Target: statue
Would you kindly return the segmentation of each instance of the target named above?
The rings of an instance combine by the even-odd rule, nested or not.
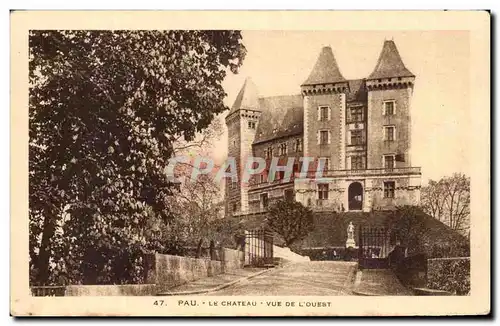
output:
[[[355,228],[352,222],[350,222],[347,229],[347,233],[346,248],[352,247],[353,248],[357,248],[356,245],[354,238],[354,234]]]

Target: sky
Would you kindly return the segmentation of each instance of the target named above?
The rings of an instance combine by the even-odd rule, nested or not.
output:
[[[464,31],[292,31],[242,31],[243,42],[248,52],[239,73],[235,75],[230,72],[222,84],[227,94],[225,104],[231,107],[245,79],[250,76],[258,89],[260,96],[299,94],[301,84],[308,76],[323,46],[331,46],[343,77],[349,79],[366,78],[374,69],[385,39],[394,40],[405,65],[416,77],[411,109],[412,127],[412,140],[411,155],[412,165],[422,167],[422,180],[425,184],[429,178],[435,180],[455,172],[461,172],[469,175],[469,156],[473,145],[469,142],[471,130],[469,73],[470,59],[469,33]],[[227,128],[224,134],[215,144],[212,154],[217,161],[221,162],[227,157]]]

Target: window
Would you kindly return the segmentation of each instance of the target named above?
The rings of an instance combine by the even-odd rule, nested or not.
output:
[[[273,155],[273,150],[272,146],[269,146],[266,150],[265,152],[266,158],[271,158]]]
[[[393,126],[384,126],[384,140],[387,141],[394,141],[395,139],[395,127]]]
[[[395,194],[395,182],[393,181],[384,181],[384,198],[394,198]]]
[[[384,115],[394,115],[395,113],[395,101],[391,101],[393,100],[389,101],[385,101],[384,104]]]
[[[320,200],[324,200],[328,199],[329,184],[318,184],[318,199]]]
[[[329,169],[329,158],[327,157],[323,157],[321,158],[320,159],[321,163],[323,167],[323,171],[328,171]]]
[[[286,155],[287,153],[287,144],[285,143],[281,143],[283,144],[280,144],[278,148],[279,148],[279,151],[280,155]]]
[[[284,196],[286,201],[293,201],[295,196],[294,195],[294,190],[292,189],[286,189],[284,192]]]
[[[248,123],[248,127],[251,129],[255,129],[256,128],[256,124],[255,122],[249,121]]]
[[[350,110],[351,118],[350,116],[350,121],[363,121],[363,107],[359,106],[361,107],[352,107]]]
[[[263,208],[267,208],[269,204],[268,198],[268,194],[266,192],[265,194],[261,194],[260,196],[261,202],[261,207]]]
[[[393,155],[385,155],[384,158],[384,168],[387,169],[393,169],[395,166],[395,156]]]
[[[302,151],[302,139],[298,138],[297,140],[296,138],[295,147],[295,152],[299,152]]]
[[[319,143],[322,144],[328,144],[329,142],[329,132],[326,130],[321,130],[319,134]]]
[[[277,171],[276,174],[276,179],[278,180],[280,180],[284,179],[284,173],[286,172],[282,171]]]
[[[232,207],[232,211],[235,212],[236,212],[237,208],[237,204],[235,203],[233,203]]]
[[[319,109],[319,120],[321,121],[325,121],[329,120],[329,109],[331,109],[327,106],[320,106]]]
[[[361,130],[353,130],[349,133],[351,133],[351,141],[350,145],[362,145],[363,143],[363,131]]]
[[[265,175],[264,174],[260,174],[260,181],[259,179],[260,183],[264,183],[265,181]]]
[[[359,170],[364,169],[364,163],[363,156],[351,156],[351,169],[354,170]]]

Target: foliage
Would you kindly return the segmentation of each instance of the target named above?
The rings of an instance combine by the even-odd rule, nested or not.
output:
[[[432,246],[430,252],[428,256],[430,258],[435,258],[458,257],[466,257],[470,256],[470,245],[467,241],[463,243],[453,243],[450,245],[445,246],[436,244]]]
[[[301,255],[309,257],[311,261],[333,261],[344,260],[348,261],[358,256],[358,249],[354,248],[348,248],[344,247],[336,247],[314,248],[306,248],[294,250]]]
[[[268,210],[267,224],[272,230],[282,236],[285,242],[285,245],[288,247],[297,241],[305,238],[314,228],[314,220],[312,211],[308,208],[302,205],[300,202],[288,200],[281,200],[274,203]]]
[[[460,232],[465,235],[468,235],[470,215],[470,178],[462,174],[455,173],[450,177],[445,177],[438,181],[430,180],[427,186],[423,187],[421,191],[421,205],[425,212],[447,225],[451,228]]]
[[[389,257],[390,261],[390,265],[393,271],[398,278],[405,286],[414,287],[426,287],[426,280],[427,260],[427,256],[421,253],[406,257],[402,257],[398,255],[400,257]]]
[[[470,293],[470,258],[449,258],[441,259],[428,259],[427,285],[429,288],[434,289],[447,291],[459,295],[466,295]]]
[[[223,103],[225,93],[221,84],[228,68],[235,72],[246,55],[239,31],[31,31],[29,38],[30,59],[29,64],[29,163],[30,269],[33,281],[43,284],[50,282],[50,264],[62,259],[72,282],[117,282],[134,274],[131,268],[149,248],[143,231],[152,217],[168,222],[174,218],[173,213],[166,204],[172,192],[172,184],[163,172],[179,140],[192,141],[197,133],[209,126],[215,116],[228,108]],[[62,229],[63,246],[58,245],[55,237],[57,229]],[[63,221],[64,213],[71,217]],[[110,274],[109,279],[100,279]]]
[[[424,214],[420,208],[416,206],[401,206],[396,208],[388,218],[389,229],[391,230],[391,237],[402,246],[408,248],[408,252],[422,252],[424,235],[428,232],[428,228],[425,222]]]

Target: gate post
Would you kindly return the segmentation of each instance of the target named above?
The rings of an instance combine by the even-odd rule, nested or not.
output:
[[[359,235],[358,244],[358,264],[359,268],[362,268],[363,266],[363,254],[364,256],[363,247],[363,228],[360,224],[358,235]]]

